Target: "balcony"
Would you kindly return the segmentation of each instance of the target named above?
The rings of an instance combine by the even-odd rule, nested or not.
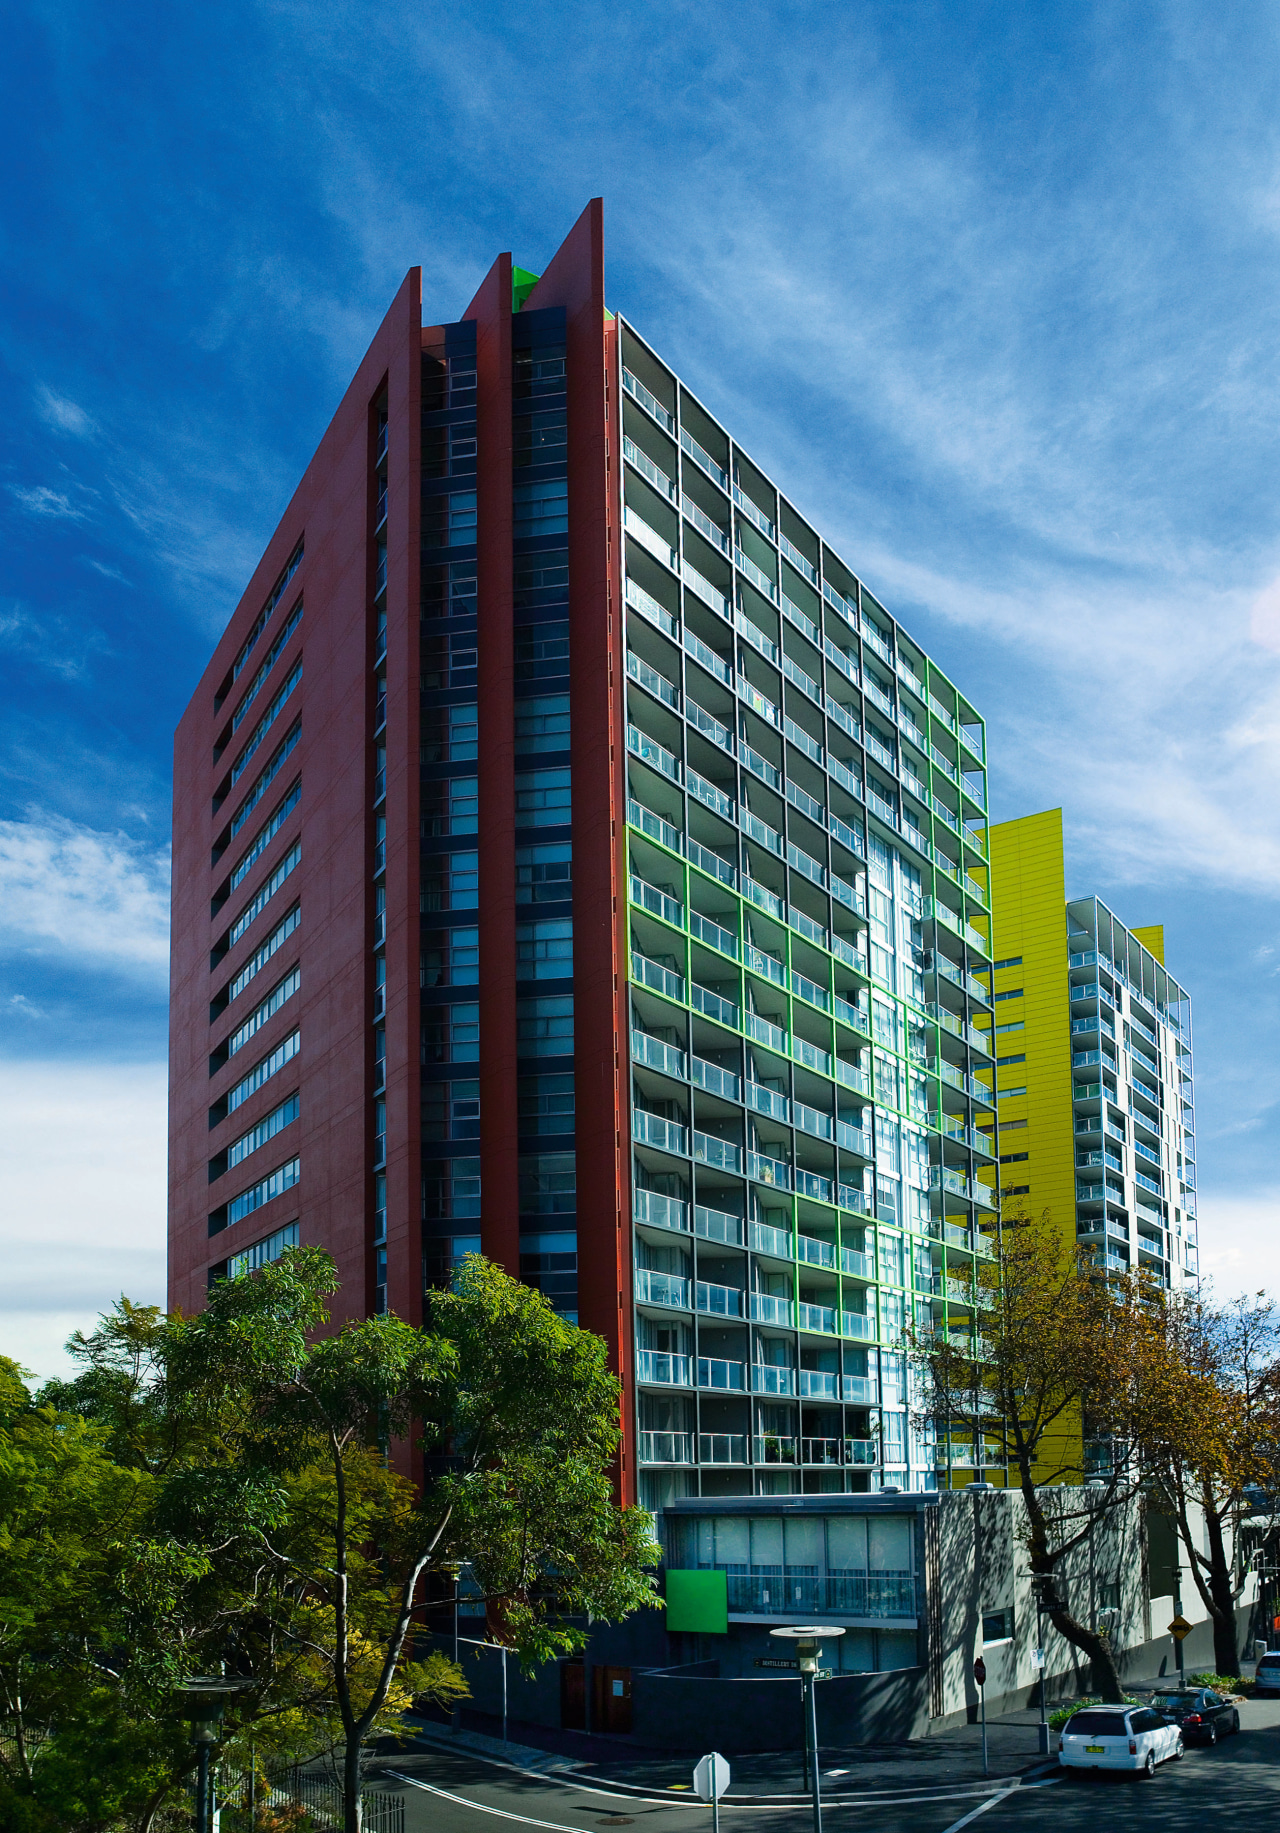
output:
[[[879,1461],[879,1442],[875,1439],[863,1439],[847,1438],[844,1442],[844,1463],[853,1466],[876,1466]]]
[[[840,1270],[844,1274],[870,1281],[875,1280],[874,1255],[842,1247],[840,1251]]]
[[[752,1221],[749,1232],[749,1245],[753,1252],[762,1253],[789,1261],[794,1259],[793,1237],[790,1231]]]
[[[688,1355],[667,1353],[641,1349],[636,1352],[637,1381],[657,1385],[686,1387],[691,1385],[691,1359]]]
[[[686,1059],[683,1051],[645,1032],[633,1029],[631,1033],[632,1062],[639,1062],[676,1078],[687,1079]]]
[[[666,432],[675,433],[675,418],[656,398],[634,374],[624,367],[623,372],[623,387]]]
[[[636,1186],[633,1190],[633,1217],[636,1222],[674,1232],[689,1232],[689,1207],[686,1202]]]
[[[800,1234],[797,1239],[798,1256],[801,1261],[834,1270],[837,1263],[834,1243]]]
[[[673,709],[679,708],[679,691],[669,679],[647,663],[632,650],[628,649],[626,662],[628,674],[649,692]]]
[[[681,447],[713,480],[726,494],[730,488],[729,476],[692,436],[687,430],[682,427],[679,434]]]
[[[694,1234],[701,1238],[732,1245],[743,1245],[744,1220],[738,1216],[697,1205],[694,1210]]]
[[[828,1334],[836,1334],[836,1308],[801,1301],[798,1306],[798,1323],[800,1331]]]
[[[697,1384],[700,1389],[723,1391],[745,1391],[745,1366],[740,1362],[716,1358],[700,1357],[697,1362]]]
[[[693,1085],[722,1098],[735,1101],[741,1100],[741,1079],[733,1072],[694,1056],[690,1060],[691,1078]]]
[[[630,878],[630,894],[631,902],[679,929],[684,929],[684,909],[680,902],[657,887],[640,878],[633,873]]]
[[[641,1464],[672,1464],[689,1465],[693,1463],[693,1435],[687,1432],[641,1431],[639,1435],[639,1460]]]
[[[838,1398],[838,1378],[835,1373],[822,1370],[801,1369],[797,1371],[799,1395],[803,1398],[834,1400]]]
[[[723,1170],[736,1173],[741,1171],[742,1149],[736,1143],[696,1131],[693,1135],[693,1157],[695,1161]]]
[[[746,1435],[730,1434],[703,1434],[698,1435],[699,1461],[703,1464],[723,1465],[728,1464],[745,1464],[748,1460],[748,1441]]]
[[[862,1341],[875,1341],[876,1333],[875,1316],[861,1313],[842,1310],[840,1316],[840,1334],[847,1339]]]
[[[629,576],[626,581],[626,601],[629,607],[635,610],[673,639],[677,637],[677,622],[662,605]]]
[[[697,1280],[695,1289],[696,1311],[707,1315],[730,1318],[737,1318],[743,1316],[743,1292],[738,1288]]]
[[[751,1365],[751,1391],[756,1394],[789,1397],[796,1396],[796,1372],[793,1368],[756,1362]]]
[[[670,999],[682,1004],[685,996],[685,983],[681,976],[657,962],[645,956],[633,948],[631,960],[633,981],[646,986]]]
[[[754,1151],[748,1151],[745,1156],[747,1176],[758,1182],[783,1190],[790,1190],[790,1168],[788,1164]]]
[[[787,1328],[793,1325],[792,1300],[788,1297],[779,1297],[754,1291],[750,1296],[750,1314],[753,1321]]]
[[[840,1438],[806,1438],[802,1437],[799,1442],[800,1450],[800,1462],[805,1465],[838,1466],[843,1462],[841,1456],[842,1446]]]
[[[688,1156],[687,1129],[682,1125],[641,1109],[633,1110],[632,1135],[634,1140],[667,1152]]]
[[[664,1307],[690,1309],[690,1283],[688,1279],[647,1268],[637,1267],[634,1273],[634,1288],[636,1301]]]
[[[675,483],[625,434],[622,441],[624,458],[662,495],[674,501],[677,493]]]
[[[678,785],[681,779],[681,768],[679,760],[655,740],[635,726],[629,724],[627,731],[628,748],[631,753],[664,775]]]
[[[760,1573],[727,1575],[728,1607],[731,1614],[766,1615],[810,1621],[830,1617],[869,1618],[873,1620],[912,1619],[916,1616],[916,1594],[913,1574],[873,1573],[824,1576],[790,1572]]]
[[[628,819],[629,823],[666,848],[678,854],[683,850],[683,838],[678,828],[631,797],[628,802]]]

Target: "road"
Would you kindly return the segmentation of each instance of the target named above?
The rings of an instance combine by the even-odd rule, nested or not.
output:
[[[957,1833],[966,1826],[978,1833],[1030,1833],[1050,1815],[1055,1833],[1118,1833],[1149,1827],[1168,1833],[1215,1833],[1215,1829],[1269,1825],[1280,1813],[1280,1703],[1244,1704],[1241,1734],[1210,1749],[1190,1749],[1182,1763],[1166,1763],[1150,1783],[1135,1777],[1057,1772],[1016,1785],[957,1782],[936,1787],[851,1788],[847,1779],[823,1802],[826,1833],[858,1833],[872,1825],[877,1833]],[[605,1827],[634,1826],[636,1833],[711,1833],[711,1808],[690,1800],[629,1797],[573,1781],[525,1774],[460,1753],[419,1749],[386,1762],[386,1773],[369,1778],[377,1787],[404,1791],[407,1833],[539,1833],[594,1833]],[[813,1818],[807,1805],[735,1806],[731,1797],[721,1804],[722,1833],[810,1833]]]

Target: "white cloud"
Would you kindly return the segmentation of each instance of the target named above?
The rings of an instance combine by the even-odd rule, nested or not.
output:
[[[36,392],[38,410],[45,421],[57,430],[79,438],[88,438],[96,432],[96,424],[86,412],[74,402],[43,385],[38,385]]]
[[[1280,1199],[1271,1188],[1244,1195],[1221,1196],[1201,1195],[1199,1206],[1200,1263],[1202,1275],[1211,1277],[1217,1300],[1265,1289],[1280,1303]]]
[[[20,504],[33,514],[59,519],[84,520],[86,512],[74,504],[66,494],[44,486],[26,487],[10,485],[10,492]]]
[[[5,1272],[0,1291],[0,1349],[45,1379],[70,1372],[61,1346],[72,1329],[85,1329],[124,1292],[137,1302],[165,1302],[166,1142],[166,1072],[164,1064],[0,1062],[0,1181],[6,1196],[0,1219],[0,1244]]]
[[[0,950],[11,953],[70,956],[78,966],[123,971],[163,985],[168,972],[168,849],[145,849],[122,834],[101,832],[66,819],[33,814],[27,821],[0,821]]]

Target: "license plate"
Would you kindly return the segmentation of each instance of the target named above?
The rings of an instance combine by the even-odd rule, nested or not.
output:
[[[1086,1754],[1105,1754],[1105,1747],[1100,1745],[1087,1745],[1085,1748]]]

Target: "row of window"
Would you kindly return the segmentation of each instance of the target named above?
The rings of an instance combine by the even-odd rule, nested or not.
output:
[[[420,910],[423,914],[439,911],[477,909],[479,900],[478,854],[469,850],[424,856],[421,867]],[[565,842],[517,847],[516,854],[517,904],[569,901],[572,895],[572,844]]]
[[[573,994],[553,994],[517,999],[517,1046],[519,1056],[565,1056],[573,1053]],[[423,1065],[479,1061],[479,1006],[469,1003],[423,1007],[420,1055]]]
[[[423,989],[445,986],[478,984],[479,978],[479,932],[477,927],[461,926],[446,930],[427,931],[423,936],[420,963],[420,984]],[[568,979],[573,971],[572,920],[565,918],[518,924],[516,931],[517,979]]]
[[[442,778],[423,782],[421,790],[421,838],[478,832],[478,779],[471,776]],[[568,825],[571,819],[571,774],[568,768],[517,772],[515,780],[516,823],[523,827]]]
[[[478,530],[478,503],[476,490],[443,493],[423,492],[421,518],[421,547],[426,550],[476,545]],[[568,480],[560,477],[515,484],[513,491],[513,536],[518,541],[568,533]]]
[[[480,1083],[474,1080],[455,1079],[422,1085],[422,1138],[429,1141],[476,1139],[480,1137]],[[518,1130],[521,1135],[572,1135],[575,1125],[575,1093],[572,1072],[518,1077]]]

